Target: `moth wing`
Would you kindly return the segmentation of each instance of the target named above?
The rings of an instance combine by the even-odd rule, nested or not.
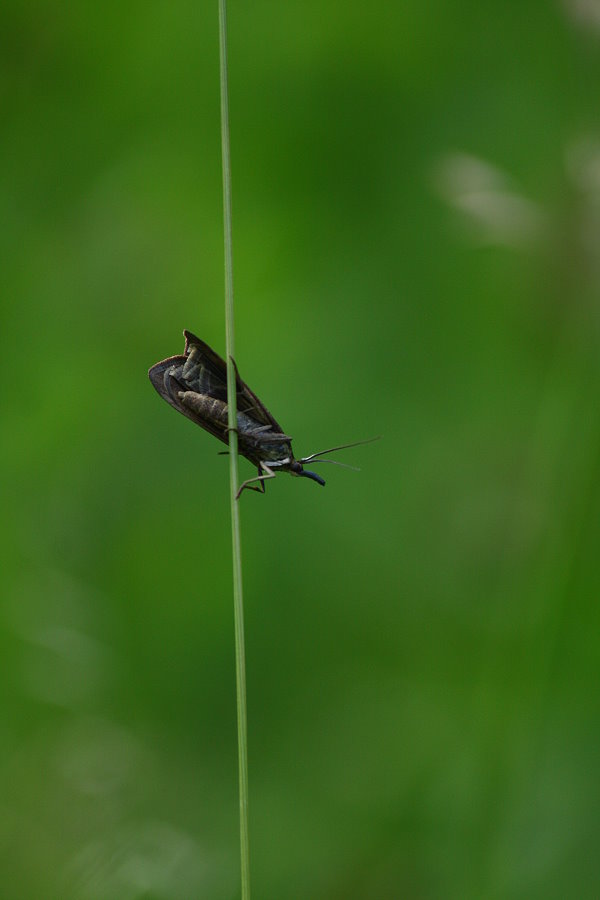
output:
[[[175,409],[224,443],[228,445],[228,438],[226,429],[220,427],[215,423],[202,418],[193,410],[181,403],[178,392],[191,389],[177,376],[183,369],[187,360],[187,356],[173,356],[158,363],[151,367],[148,374],[152,384],[161,397],[165,400]]]
[[[222,402],[227,403],[227,368],[224,360],[204,342],[186,329],[184,354],[168,358],[151,367],[148,374],[151,382],[160,396],[174,408],[225,444],[229,444],[227,428],[216,421],[205,418],[187,405],[182,404],[179,393],[189,391],[207,395]],[[268,426],[269,431],[280,436],[284,431],[259,399],[242,380],[235,364],[237,408],[260,426]],[[242,455],[247,455],[241,448]]]
[[[227,371],[225,361],[205,343],[188,331],[184,330],[185,341],[184,358],[184,370],[183,375],[188,388],[226,402],[227,398]]]
[[[189,331],[185,330],[184,335],[186,340],[185,351],[187,357],[195,347],[199,359],[206,372],[214,379],[213,390],[218,385],[223,394],[219,399],[227,400],[227,369],[225,361],[206,344]],[[241,378],[235,361],[233,361],[236,375],[236,382],[237,410],[245,413],[262,425],[269,425],[275,433],[282,433],[283,430],[261,401]],[[206,390],[213,396],[218,396],[211,391]]]
[[[150,368],[148,372],[149,379],[159,395],[175,408],[180,411],[180,405],[176,397],[173,393],[170,378],[165,378],[166,374],[185,362],[185,357],[181,356],[173,356],[157,363]]]

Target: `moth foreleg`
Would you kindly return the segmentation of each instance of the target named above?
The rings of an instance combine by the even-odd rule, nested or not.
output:
[[[261,461],[259,465],[259,471],[262,469],[265,474],[260,474],[243,482],[236,495],[236,500],[239,498],[244,489],[260,490],[264,494],[264,482],[269,479],[276,477],[276,473],[271,470],[265,462]],[[253,487],[255,482],[259,482],[262,487]]]

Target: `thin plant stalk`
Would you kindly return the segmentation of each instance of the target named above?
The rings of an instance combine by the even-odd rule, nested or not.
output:
[[[238,744],[240,824],[241,881],[241,900],[250,900],[248,808],[247,725],[243,596],[239,507],[236,497],[238,486],[238,449],[236,391],[236,378],[233,364],[234,354],[234,308],[231,213],[231,178],[228,101],[226,0],[219,0],[220,84],[224,230],[226,348],[227,364],[227,381],[232,541],[236,667]]]

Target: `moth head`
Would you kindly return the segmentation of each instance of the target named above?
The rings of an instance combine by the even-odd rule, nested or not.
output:
[[[302,463],[297,460],[293,460],[289,466],[289,470],[292,475],[300,477],[307,477],[315,481],[322,486],[324,486],[326,482],[320,476],[313,472],[304,469]]]

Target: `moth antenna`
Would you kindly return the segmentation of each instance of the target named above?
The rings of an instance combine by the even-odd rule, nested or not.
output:
[[[317,459],[313,462],[320,463],[328,463],[332,464],[357,472],[362,471],[359,467],[352,466],[341,462],[329,459]]]
[[[361,445],[370,443],[379,440],[382,436],[377,436],[369,439],[362,440],[343,445],[341,445],[318,452],[301,459],[302,463],[311,461],[328,453]]]

